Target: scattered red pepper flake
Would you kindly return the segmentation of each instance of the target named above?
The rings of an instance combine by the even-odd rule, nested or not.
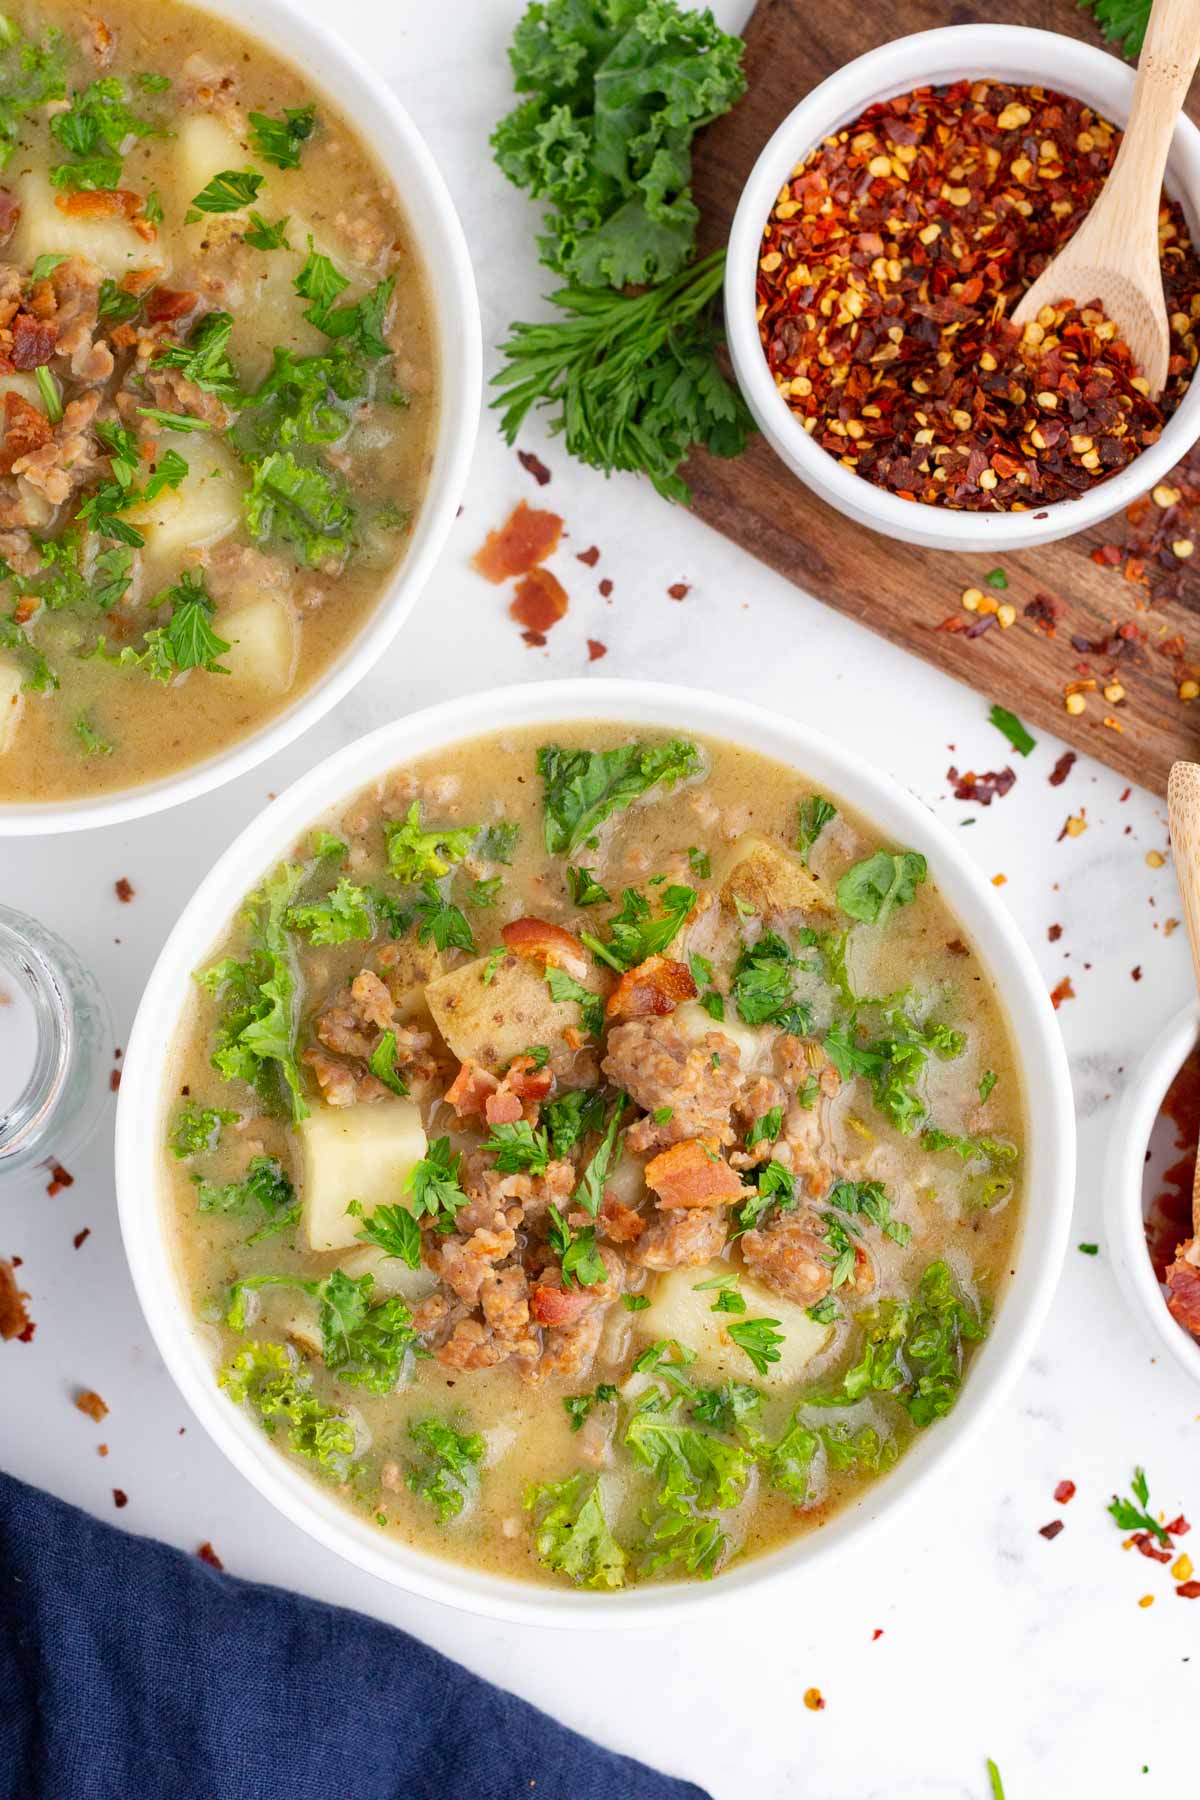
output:
[[[1076,997],[1070,976],[1063,978],[1052,990],[1050,996],[1053,1007],[1058,1010],[1063,1002]]]
[[[58,1160],[50,1159],[47,1164],[51,1174],[51,1179],[46,1188],[48,1196],[55,1197],[60,1192],[74,1184],[74,1177]]]
[[[671,585],[667,590],[668,596],[674,600],[681,602],[686,598],[690,591],[690,584],[681,581]]]
[[[542,647],[548,641],[543,633],[532,630],[525,630],[520,633],[523,640],[529,647]]]
[[[601,641],[589,638],[587,642],[589,661],[599,660],[607,654],[607,646]]]
[[[1157,1562],[1165,1564],[1172,1560],[1172,1550],[1160,1547],[1156,1539],[1148,1532],[1143,1531],[1135,1534],[1129,1542],[1144,1556]]]
[[[535,453],[524,451],[517,451],[517,457],[522,467],[532,476],[539,486],[546,486],[551,481],[551,472]]]
[[[952,765],[947,772],[947,780],[952,783],[954,797],[960,801],[975,802],[984,807],[991,805],[993,797],[1004,797],[1016,783],[1016,775],[1010,766],[1002,770],[977,774],[972,770],[962,774]]]
[[[73,1246],[77,1251],[85,1241],[91,1234],[91,1228],[86,1227],[74,1235],[73,1240]]]
[[[1063,784],[1077,760],[1077,753],[1069,749],[1057,760],[1048,778],[1050,785],[1057,787]]]
[[[196,1553],[199,1559],[217,1571],[223,1571],[225,1565],[215,1551],[211,1543],[207,1540],[199,1545]]]
[[[1052,637],[1056,635],[1059,604],[1053,597],[1039,592],[1024,608],[1024,614],[1044,636]]]
[[[1064,1524],[1062,1520],[1054,1520],[1039,1529],[1039,1535],[1043,1536],[1046,1540],[1051,1541],[1064,1530]]]
[[[1174,1520],[1168,1523],[1164,1528],[1168,1535],[1175,1537],[1187,1534],[1191,1528],[1185,1516],[1181,1515]]]
[[[1136,965],[1131,971],[1131,977],[1134,982],[1140,982],[1142,978],[1142,969],[1140,965]]]
[[[820,1690],[815,1687],[811,1687],[804,1692],[803,1701],[806,1708],[812,1711],[825,1710],[826,1702]]]
[[[122,1071],[118,1068],[114,1068],[110,1071],[109,1080],[110,1091],[116,1092],[120,1089]]]
[[[124,1508],[128,1503],[128,1496],[124,1491],[118,1488],[114,1488],[112,1492],[114,1504],[118,1509]]]
[[[530,508],[521,500],[501,527],[488,533],[484,543],[472,559],[472,566],[486,579],[498,585],[510,579],[526,575],[555,552],[561,539],[563,519],[550,511]]]
[[[74,1404],[77,1409],[99,1424],[108,1414],[110,1409],[99,1394],[92,1390],[83,1389],[75,1395]]]
[[[598,591],[602,597],[607,598],[612,594],[613,588],[613,582],[607,578],[602,578],[598,584]]]
[[[1175,1588],[1176,1596],[1187,1599],[1195,1599],[1200,1598],[1200,1580],[1193,1579],[1179,1585]]]
[[[593,545],[583,551],[577,553],[577,560],[590,567],[594,567],[600,559],[600,551],[597,546]]]
[[[1057,1504],[1066,1505],[1075,1495],[1077,1490],[1075,1482],[1069,1479],[1064,1479],[1056,1485],[1053,1496]]]
[[[1048,938],[1050,942],[1056,942],[1062,937],[1063,931],[1061,924],[1053,923],[1048,928]]]
[[[33,1328],[25,1303],[30,1296],[17,1286],[14,1269],[21,1259],[15,1258],[11,1261],[0,1259],[0,1341],[16,1340],[27,1342],[31,1339]]]
[[[557,578],[549,570],[539,567],[530,571],[518,585],[515,597],[509,607],[510,615],[516,622],[531,631],[546,632],[566,614],[569,603],[567,593]]]
[[[129,903],[135,896],[135,890],[127,877],[121,877],[115,883],[115,890],[118,900],[123,903]]]
[[[109,1453],[109,1448],[106,1443],[102,1443],[97,1446],[97,1454],[101,1457],[107,1457]]]
[[[872,1641],[878,1641],[884,1634],[883,1628],[875,1628],[872,1633]]]

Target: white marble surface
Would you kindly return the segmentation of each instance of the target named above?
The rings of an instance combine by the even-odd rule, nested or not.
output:
[[[1164,1570],[1122,1549],[1104,1503],[1141,1460],[1161,1505],[1200,1517],[1200,1393],[1153,1355],[1119,1297],[1105,1259],[1070,1253],[1051,1325],[983,1455],[967,1456],[898,1533],[878,1535],[862,1553],[679,1630],[562,1637],[480,1621],[406,1596],[344,1566],[278,1518],[222,1459],[187,1414],[149,1341],[125,1269],[115,1214],[107,1123],[64,1194],[48,1199],[44,1179],[11,1181],[0,1194],[0,1255],[20,1254],[38,1328],[34,1342],[0,1347],[0,1465],[112,1520],[114,1485],[130,1495],[118,1523],[192,1548],[210,1538],[231,1571],[335,1599],[402,1626],[607,1743],[699,1781],[720,1800],[984,1800],[986,1755],[999,1761],[1011,1800],[1080,1794],[1096,1800],[1195,1793],[1200,1607],[1178,1602]],[[403,709],[495,683],[571,674],[646,675],[719,688],[804,717],[888,767],[952,826],[973,818],[968,845],[983,871],[1008,875],[1000,896],[1032,943],[1049,986],[1069,972],[1078,994],[1059,1014],[1072,1059],[1082,1140],[1075,1240],[1101,1240],[1099,1186],[1121,1082],[1190,986],[1186,941],[1157,929],[1178,907],[1172,867],[1148,868],[1146,851],[1167,849],[1163,806],[1082,758],[1063,788],[1046,783],[1060,746],[1043,736],[1009,796],[984,813],[949,798],[946,766],[1002,767],[1007,747],[986,721],[989,649],[980,644],[980,692],[957,685],[821,607],[631,480],[607,484],[529,432],[555,473],[546,497],[566,518],[572,541],[557,562],[573,604],[543,652],[523,646],[501,596],[469,572],[467,557],[516,499],[538,493],[486,419],[463,512],[435,578],[385,662],[318,730],[246,779],[187,807],[120,830],[0,846],[0,899],[42,915],[99,972],[123,1042],[146,975],[176,913],[223,845],[280,789],[323,755]],[[441,160],[475,248],[488,345],[512,316],[528,316],[545,281],[532,256],[533,214],[490,166],[485,137],[509,98],[503,52],[518,0],[453,0],[449,8],[341,0],[336,21],[400,90]],[[77,1385],[96,1387],[113,1409],[100,1430],[70,1405]],[[1066,814],[1085,807],[1087,834],[1055,842]],[[595,541],[604,555],[593,575],[569,554]],[[1051,1491],[1063,1476],[1079,1483],[1072,1505],[1057,1509]],[[720,0],[722,23],[739,24],[745,0]],[[1037,1528],[1061,1512],[1067,1529],[1050,1544]],[[586,638],[606,640],[609,656],[588,668]],[[800,1704],[810,1684],[828,1698],[821,1714]],[[137,898],[120,906],[112,884],[130,878]],[[682,606],[665,593],[679,579],[692,585]],[[610,605],[595,592],[601,574],[615,582]]]

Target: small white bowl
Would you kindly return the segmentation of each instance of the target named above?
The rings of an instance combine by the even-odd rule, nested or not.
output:
[[[261,41],[308,78],[318,99],[326,94],[353,123],[395,185],[426,280],[437,345],[438,416],[429,477],[405,557],[360,629],[329,668],[295,702],[252,733],[202,761],[132,788],[73,801],[0,805],[0,838],[65,832],[118,823],[181,803],[243,774],[286,746],[325,714],[369,671],[395,637],[431,574],[453,522],[465,485],[478,427],[482,392],[481,324],[471,260],[451,197],[427,145],[396,96],[359,55],[287,0],[206,0],[196,8],[196,47],[203,47],[204,13],[214,14]]]
[[[1116,1119],[1107,1163],[1105,1226],[1108,1249],[1127,1300],[1159,1349],[1165,1349],[1196,1383],[1200,1383],[1200,1343],[1170,1315],[1147,1248],[1144,1230],[1144,1181],[1147,1152],[1152,1133],[1170,1084],[1200,1038],[1200,1003],[1192,1002],[1176,1015],[1148,1051],[1130,1081]]]
[[[167,1367],[198,1418],[237,1469],[290,1520],[327,1547],[382,1579],[434,1599],[495,1617],[551,1626],[596,1627],[662,1623],[836,1554],[932,1483],[953,1452],[974,1440],[1016,1379],[1033,1348],[1057,1284],[1070,1226],[1075,1156],[1074,1112],[1065,1055],[1044,982],[1016,926],[958,842],[919,801],[849,751],[804,726],[731,698],[644,681],[575,681],[534,684],[470,696],[403,718],[359,740],[302,777],[241,834],[206,878],[171,933],[147,984],[124,1059],[116,1129],[116,1168],[122,1235],[141,1305]],[[1014,1252],[1014,1272],[954,1412],[922,1434],[893,1472],[819,1531],[706,1582],[591,1596],[484,1574],[388,1539],[309,1480],[273,1448],[256,1423],[217,1389],[210,1353],[202,1346],[176,1268],[161,1190],[161,1145],[170,1104],[163,1059],[193,988],[192,971],[206,960],[247,891],[288,853],[313,820],[399,764],[481,734],[590,720],[703,734],[776,758],[863,812],[889,840],[923,851],[945,900],[970,932],[1007,1008],[1026,1091],[1026,1219]],[[930,1513],[912,1509],[910,1531],[927,1532]]]
[[[763,434],[788,467],[818,495],[857,522],[890,537],[932,548],[998,554],[1047,542],[1079,532],[1116,513],[1163,478],[1200,437],[1200,382],[1194,381],[1157,442],[1123,470],[1078,497],[1026,512],[976,513],[905,501],[853,473],[811,439],[778,391],[763,350],[757,325],[755,281],[763,231],[777,196],[796,164],[824,139],[859,117],[867,106],[921,86],[984,78],[1047,86],[1083,100],[1122,126],[1129,116],[1135,73],[1114,55],[1058,34],[1012,26],[982,24],[937,29],[896,39],[852,61],[811,91],[780,125],[759,156],[739,201],[730,236],[724,294],[727,336],[736,378]],[[1194,239],[1200,219],[1200,130],[1181,114],[1168,161],[1166,186],[1181,205]]]

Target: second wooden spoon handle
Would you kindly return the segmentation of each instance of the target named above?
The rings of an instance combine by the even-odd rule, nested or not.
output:
[[[1168,785],[1168,806],[1174,862],[1198,989],[1200,987],[1200,764],[1178,760],[1171,768]],[[1193,1192],[1193,1230],[1200,1237],[1200,1160],[1198,1160]]]

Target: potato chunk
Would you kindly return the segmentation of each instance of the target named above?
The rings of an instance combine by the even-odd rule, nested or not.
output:
[[[399,1296],[414,1305],[437,1288],[439,1278],[424,1264],[413,1270],[401,1259],[372,1244],[363,1244],[339,1259],[339,1266],[355,1280],[368,1273],[373,1277],[373,1297],[379,1299]]]
[[[131,507],[125,516],[144,533],[147,559],[177,558],[188,548],[201,548],[215,543],[235,529],[240,521],[244,482],[228,449],[206,435],[165,434],[160,440],[160,450],[175,449],[188,464],[188,472],[177,488],[167,488],[152,502]]]
[[[653,1289],[650,1307],[636,1316],[637,1329],[650,1340],[673,1339],[696,1352],[699,1361],[724,1377],[758,1381],[769,1386],[785,1386],[799,1379],[806,1366],[828,1343],[833,1327],[814,1323],[804,1308],[777,1296],[742,1273],[739,1290],[747,1304],[747,1313],[739,1316],[711,1311],[716,1291],[695,1292],[697,1285],[740,1266],[718,1261],[705,1267],[676,1270],[659,1277]],[[778,1345],[780,1361],[768,1364],[765,1374],[758,1375],[744,1350],[727,1338],[728,1327],[741,1319],[762,1318],[776,1319],[784,1341]]]
[[[217,175],[227,171],[242,171],[252,166],[249,153],[234,133],[211,113],[195,113],[184,118],[179,127],[175,142],[175,173],[178,203],[183,211],[191,206],[195,198]]]
[[[296,622],[285,601],[278,598],[265,597],[216,613],[212,627],[219,637],[230,643],[231,649],[223,658],[234,680],[251,686],[261,692],[282,692],[289,688],[294,678],[298,648],[298,634]]]
[[[22,672],[13,659],[0,656],[0,755],[12,748],[25,702],[22,686],[23,678]]]
[[[738,900],[765,919],[791,911],[832,913],[834,909],[833,900],[797,857],[786,852],[765,838],[750,833],[737,841],[731,853],[729,870],[720,889],[722,903],[728,911],[737,911]]]
[[[132,268],[146,266],[150,261],[163,262],[122,217],[94,218],[67,214],[55,204],[55,194],[42,174],[30,173],[12,184],[22,212],[5,258],[20,266],[29,266],[43,254],[82,255],[96,264],[107,275],[117,280]]]
[[[318,1105],[297,1128],[302,1150],[301,1187],[305,1224],[310,1245],[315,1251],[354,1247],[361,1222],[346,1212],[350,1202],[357,1199],[365,1215],[381,1204],[401,1202],[405,1178],[426,1152],[426,1139],[416,1104],[407,1098],[390,1100],[338,1109]]]
[[[570,1027],[582,1032],[578,1004],[553,1000],[539,960],[509,953],[496,964],[490,981],[485,985],[483,978],[491,959],[482,957],[430,983],[425,994],[439,1032],[462,1063],[470,1059],[495,1075],[533,1043],[548,1046],[551,1066],[566,1085],[592,1085],[596,1078],[593,1058],[588,1060],[591,1072],[586,1074],[576,1061],[578,1053],[563,1035]]]

